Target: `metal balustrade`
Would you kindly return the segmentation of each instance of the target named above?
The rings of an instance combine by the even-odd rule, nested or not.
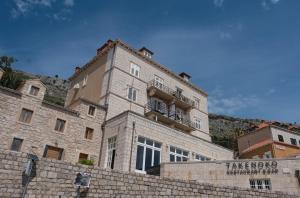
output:
[[[153,112],[159,115],[169,119],[169,121],[171,121],[178,124],[183,125],[190,128],[191,130],[196,128],[196,124],[190,120],[187,116],[184,116],[180,114],[178,114],[174,111],[170,110],[167,106],[168,105],[159,105],[159,104],[152,101],[153,102],[148,102],[145,106],[145,114],[149,114],[147,113]]]
[[[162,91],[167,94],[172,96],[176,99],[187,104],[192,107],[196,106],[195,105],[195,102],[182,94],[178,92],[173,90],[167,86],[163,84],[162,83],[155,80],[151,80],[148,84],[148,88],[154,87]]]

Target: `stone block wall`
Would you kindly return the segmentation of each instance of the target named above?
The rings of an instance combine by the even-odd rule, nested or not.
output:
[[[260,190],[254,190],[235,187],[218,186],[214,185],[199,183],[192,181],[187,181],[171,179],[164,179],[154,176],[132,173],[126,173],[118,171],[110,171],[98,168],[92,168],[82,165],[75,165],[66,162],[46,159],[39,159],[34,170],[33,178],[30,178],[30,182],[27,188],[25,197],[30,198],[46,197],[49,198],[72,198],[76,197],[76,188],[74,184],[75,175],[79,172],[90,172],[92,177],[89,189],[81,189],[81,197],[166,197],[255,197],[270,197],[291,198],[299,197],[299,195],[280,192],[271,192]],[[22,182],[22,178],[24,167],[28,159],[26,153],[18,153],[4,150],[0,150],[0,198],[21,197],[23,188]]]
[[[44,93],[41,83],[35,80],[29,80],[18,90],[12,90],[4,87],[0,87],[0,140],[1,138],[0,149],[10,149],[14,138],[22,139],[23,141],[20,147],[20,151],[25,152],[29,152],[32,150],[40,157],[44,155],[46,145],[64,149],[62,156],[62,160],[75,163],[78,162],[80,153],[88,154],[89,158],[94,160],[95,164],[98,163],[102,134],[101,126],[104,120],[105,110],[99,106],[91,105],[96,107],[95,116],[92,117],[87,115],[89,104],[85,102],[78,102],[77,106],[71,107],[74,109],[63,108],[54,104],[50,104],[44,101],[42,93]],[[23,108],[33,111],[32,117],[29,123],[20,122],[19,118]],[[59,119],[65,120],[65,126],[63,131],[61,132],[55,130],[56,120]],[[28,94],[28,90],[32,85],[41,87],[39,94],[35,96]],[[92,140],[85,138],[86,127],[94,129]]]

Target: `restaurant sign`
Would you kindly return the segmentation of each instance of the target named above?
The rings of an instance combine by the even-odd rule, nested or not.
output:
[[[278,174],[277,161],[245,161],[243,162],[228,162],[226,163],[227,171],[227,175],[247,175],[262,174],[266,175],[267,174]]]

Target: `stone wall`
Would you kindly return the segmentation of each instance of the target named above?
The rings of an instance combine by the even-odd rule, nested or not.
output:
[[[14,138],[22,139],[23,141],[20,147],[20,151],[25,152],[30,152],[31,149],[40,157],[44,155],[46,145],[61,148],[63,149],[62,160],[75,163],[78,162],[80,153],[88,154],[89,158],[94,160],[95,164],[98,163],[102,134],[101,126],[103,122],[105,113],[104,109],[97,105],[92,105],[96,108],[94,117],[87,115],[90,103],[81,101],[79,102],[70,109],[48,103],[43,100],[45,89],[42,83],[37,80],[29,80],[17,90],[12,90],[4,87],[0,87],[0,140],[1,138],[0,148],[8,150],[10,149]],[[26,123],[19,121],[20,115],[23,108],[33,111],[32,117],[29,123]],[[55,130],[56,119],[66,120],[64,130],[61,132]],[[41,88],[37,96],[31,95],[28,93],[32,85]],[[85,136],[86,127],[94,129],[93,135],[92,139],[86,139]]]
[[[246,188],[250,188],[250,179],[266,179],[271,181],[271,189],[281,191],[296,193],[300,195],[300,186],[298,179],[295,175],[296,170],[300,170],[300,159],[294,158],[289,159],[255,159],[235,160],[217,161],[195,162],[171,163],[165,163],[161,164],[160,175],[164,177],[187,180],[192,180],[200,182],[204,182],[221,185],[232,186],[237,186]]]
[[[228,187],[205,184],[198,183],[194,181],[187,181],[171,179],[164,179],[154,176],[132,173],[127,173],[116,171],[112,171],[96,168],[91,168],[81,165],[73,165],[67,162],[44,159],[40,159],[37,163],[27,188],[27,192],[25,197],[30,198],[44,197],[67,198],[72,198],[76,197],[76,190],[74,184],[75,175],[79,172],[90,172],[92,177],[89,190],[81,189],[81,197],[171,197],[270,197],[291,198],[300,196],[279,192],[271,192],[260,190],[253,190],[234,187]],[[23,187],[22,184],[22,173],[27,160],[27,154],[8,151],[0,150],[0,198],[21,197]]]

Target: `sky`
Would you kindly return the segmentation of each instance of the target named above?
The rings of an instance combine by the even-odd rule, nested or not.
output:
[[[292,122],[300,122],[300,69],[299,65],[300,49],[300,22],[300,0],[164,0],[153,0],[149,1],[133,0],[113,0],[109,1],[93,0],[0,0],[0,56],[5,55],[16,57],[19,61],[14,64],[14,68],[37,74],[53,76],[57,74],[62,78],[68,78],[73,72],[75,66],[82,66],[96,54],[96,49],[102,45],[107,39],[120,39],[136,49],[145,46],[154,52],[153,59],[177,73],[184,71],[192,76],[192,82],[204,90],[209,94],[209,112],[244,118],[256,118]]]

